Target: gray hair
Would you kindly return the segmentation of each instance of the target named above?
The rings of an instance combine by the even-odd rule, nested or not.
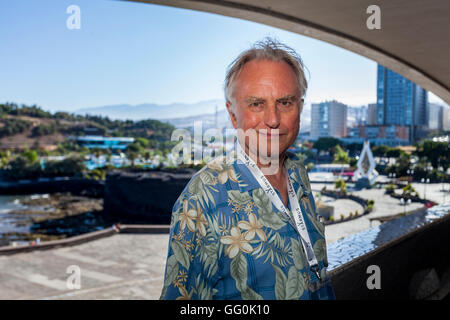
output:
[[[227,102],[232,102],[234,90],[234,83],[238,75],[246,63],[253,60],[261,59],[275,61],[284,61],[291,67],[297,77],[300,95],[301,98],[305,95],[307,88],[307,83],[304,72],[304,65],[302,60],[295,50],[287,46],[272,38],[266,37],[266,38],[255,43],[253,47],[243,52],[228,66],[225,81],[224,92],[225,90],[225,98]]]

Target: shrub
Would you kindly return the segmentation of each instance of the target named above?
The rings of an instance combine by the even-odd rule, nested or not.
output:
[[[337,179],[334,184],[335,184],[335,188],[341,190],[339,191],[343,194],[346,194],[347,191],[347,187],[345,181],[342,179]]]
[[[7,118],[8,119],[3,119],[0,121],[4,124],[3,125],[0,129],[0,138],[13,135],[22,133],[30,128],[32,124],[30,121],[22,120],[21,119]]]
[[[44,124],[40,124],[36,126],[32,129],[31,136],[33,137],[37,137],[54,134],[55,133],[57,132],[57,128],[55,124],[51,123],[53,124],[46,125]]]
[[[394,192],[396,188],[397,187],[393,184],[389,184],[385,186],[385,191],[387,194],[391,194],[394,193]]]
[[[88,175],[89,178],[97,180],[105,180],[106,178],[106,170],[103,170],[99,168],[94,168],[96,169],[91,170],[89,174]]]
[[[12,160],[8,164],[8,169],[5,170],[4,173],[5,178],[9,180],[35,179],[41,176],[42,170],[39,162],[35,161],[36,162],[31,162],[23,156],[19,156]]]
[[[412,186],[411,183],[409,183],[404,187],[402,188],[403,194],[402,192],[403,196],[410,196],[414,193],[418,193],[416,191]]]
[[[69,157],[65,159],[60,161],[49,161],[45,163],[44,175],[48,177],[69,176],[77,176],[81,175],[86,168],[83,159],[80,157]]]

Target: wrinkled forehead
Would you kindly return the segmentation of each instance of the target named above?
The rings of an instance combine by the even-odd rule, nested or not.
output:
[[[295,73],[291,67],[285,61],[253,60],[245,64],[235,79],[235,83],[233,92],[236,99],[241,100],[250,97],[258,97],[266,99],[280,99],[289,96],[298,96],[300,92],[299,83]]]

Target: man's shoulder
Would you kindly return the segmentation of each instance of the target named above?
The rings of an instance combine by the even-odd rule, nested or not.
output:
[[[209,194],[213,197],[219,195],[221,190],[225,190],[225,183],[229,180],[234,182],[238,182],[238,175],[233,165],[235,163],[235,159],[223,156],[215,158],[209,162],[201,169],[193,175],[183,191],[183,193],[188,193],[193,196],[204,197]]]
[[[302,160],[295,154],[291,152],[287,152],[288,166],[292,169],[297,171],[300,179],[305,185],[307,189],[307,190],[311,190],[311,188],[307,170]]]
[[[306,168],[303,162],[295,153],[287,151],[286,154],[288,160],[290,164],[291,165],[297,168],[304,170],[306,170]]]
[[[219,180],[223,180],[221,176],[234,176],[236,171],[233,165],[235,163],[236,159],[230,156],[229,157],[221,155],[215,158],[210,161],[205,165],[199,171],[195,173],[189,182],[189,184],[197,183],[201,182],[204,184],[210,184],[216,182],[214,177]]]

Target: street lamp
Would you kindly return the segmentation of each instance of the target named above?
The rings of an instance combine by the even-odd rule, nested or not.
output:
[[[421,182],[424,183],[424,200],[426,200],[426,186],[429,182],[430,184],[430,180],[428,177],[427,179],[423,178],[422,177]]]
[[[392,184],[392,180],[395,179],[396,175],[395,173],[389,173],[388,177],[389,177],[391,181],[390,181]]]
[[[411,182],[413,180],[414,170],[412,169],[408,169],[407,172],[407,174],[411,176]]]
[[[411,203],[411,199],[404,200],[406,199],[402,198],[400,200],[401,205],[404,207],[404,216],[406,213],[406,205],[409,205]]]

